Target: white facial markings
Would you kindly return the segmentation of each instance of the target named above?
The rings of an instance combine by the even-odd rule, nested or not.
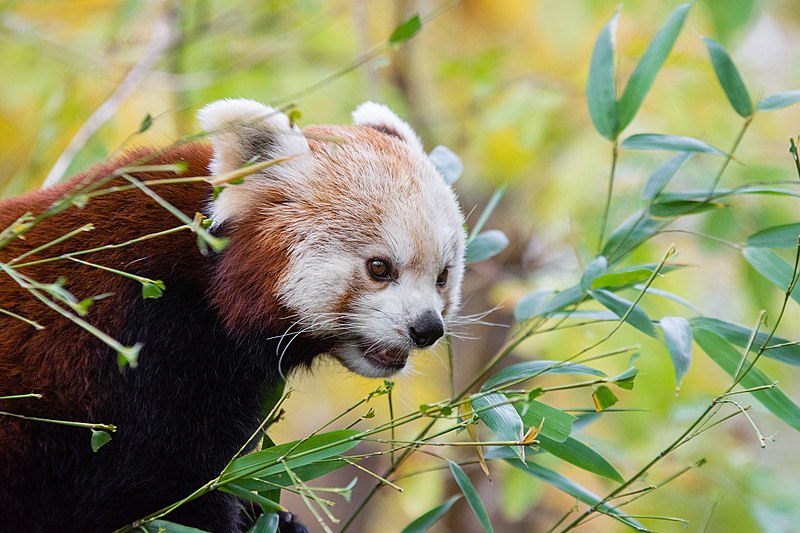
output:
[[[357,127],[317,126],[298,131],[283,114],[255,102],[238,100],[213,103],[199,114],[204,128],[211,132],[214,149],[213,173],[217,175],[239,167],[254,155],[274,157],[291,154],[297,158],[248,177],[243,185],[227,187],[211,210],[217,224],[224,220],[267,228],[264,239],[282,238],[289,248],[288,266],[277,284],[277,296],[288,311],[285,326],[334,343],[331,353],[352,371],[365,376],[384,377],[402,371],[409,351],[417,346],[408,329],[421,316],[432,313],[445,323],[458,312],[464,248],[463,218],[454,195],[428,159],[412,129],[384,106],[366,103],[353,114]],[[375,281],[365,267],[371,258],[390,260],[398,275],[393,281]],[[448,281],[441,287],[436,282],[444,267],[448,268]]]

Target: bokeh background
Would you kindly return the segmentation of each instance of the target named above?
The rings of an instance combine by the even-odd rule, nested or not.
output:
[[[589,59],[596,34],[616,10],[616,2],[597,0],[465,0],[448,4],[429,0],[194,0],[182,2],[137,0],[13,1],[0,2],[0,191],[4,197],[38,188],[77,133],[79,149],[66,170],[72,173],[133,144],[165,145],[198,130],[193,113],[203,104],[220,97],[247,97],[275,104],[295,103],[301,112],[300,124],[348,122],[351,109],[367,99],[384,101],[414,126],[428,149],[443,143],[462,156],[466,171],[456,186],[471,223],[498,185],[509,189],[488,226],[505,230],[512,244],[497,258],[471,266],[465,285],[465,314],[498,308],[485,318],[498,326],[476,325],[461,330],[475,339],[454,340],[455,381],[466,384],[508,335],[515,301],[534,288],[571,286],[592,255],[602,211],[610,156],[608,145],[592,128],[584,98]],[[694,136],[727,150],[741,125],[718,84],[700,36],[711,36],[727,46],[754,96],[800,88],[800,12],[796,0],[698,0],[676,45],[629,132],[656,132]],[[743,532],[800,532],[800,436],[755,403],[753,415],[764,434],[776,436],[763,451],[742,416],[702,436],[655,468],[645,482],[659,481],[703,457],[709,462],[633,505],[630,513],[676,516],[688,520],[690,531]],[[697,348],[691,370],[677,395],[671,363],[663,345],[625,327],[606,348],[641,343],[637,387],[621,395],[620,406],[640,410],[608,413],[582,429],[579,437],[605,455],[625,476],[633,474],[681,432],[730,379]],[[657,286],[688,298],[703,314],[754,325],[760,309],[776,312],[782,294],[746,265],[737,250],[686,234],[660,235],[634,255],[642,262],[657,261],[674,241],[686,268],[657,282]],[[468,468],[498,531],[547,531],[575,501],[520,471],[496,463],[490,483],[476,468]],[[295,376],[286,418],[271,433],[280,443],[307,435],[381,384],[351,375],[333,363],[321,363],[312,373]],[[786,140],[800,131],[800,105],[777,112],[758,114],[722,184],[796,179]],[[405,493],[383,490],[350,531],[394,532],[457,490],[445,469],[399,479]],[[735,243],[763,227],[797,221],[796,199],[735,199],[736,210],[721,210],[689,219],[678,228],[709,233]],[[618,58],[624,80],[677,1],[625,0],[618,32]],[[447,355],[441,351],[416,357],[415,371],[396,380],[395,409],[400,412],[449,397]],[[662,154],[623,152],[610,221],[613,228],[638,206],[640,189]],[[516,350],[510,361],[563,358],[607,333],[608,325],[538,336]],[[420,33],[401,47],[375,52],[396,26],[412,12],[433,16]],[[675,189],[708,186],[719,162],[699,158],[676,178]],[[547,455],[536,458],[598,493],[608,493],[612,484]],[[344,519],[372,481],[354,470],[335,474],[319,483],[342,486],[359,476],[352,502],[340,501],[333,513]],[[436,526],[435,531],[476,531],[480,527],[463,500]],[[800,400],[797,369],[766,360],[759,364],[796,400]],[[563,409],[592,407],[586,390],[546,398]],[[687,312],[675,303],[645,299],[654,317]],[[797,339],[798,309],[792,303],[780,333]],[[422,454],[411,460],[400,476],[441,464]],[[617,531],[625,528],[612,520],[589,521],[580,531]],[[598,362],[609,373],[626,369],[627,357]],[[99,111],[109,116],[84,140],[88,119]],[[680,523],[648,522],[658,531],[683,531]],[[309,515],[301,502],[289,495],[285,502],[302,515]],[[147,113],[155,119],[144,135],[136,132]],[[441,451],[449,457],[469,458],[470,450]],[[376,401],[377,417],[387,417],[385,402]]]

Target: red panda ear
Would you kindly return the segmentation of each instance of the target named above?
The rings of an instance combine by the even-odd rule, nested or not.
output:
[[[290,155],[297,156],[308,151],[308,143],[299,128],[291,125],[287,116],[280,111],[255,101],[244,99],[226,99],[213,102],[200,110],[197,115],[202,128],[210,134],[214,155],[210,168],[212,175],[219,175],[239,168],[251,159],[267,160]]]
[[[398,138],[413,147],[422,151],[423,149],[421,142],[411,127],[392,112],[389,108],[384,105],[373,102],[365,102],[357,107],[352,114],[354,124],[369,127],[388,135]]]

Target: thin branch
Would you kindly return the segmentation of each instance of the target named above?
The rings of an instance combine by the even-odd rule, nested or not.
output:
[[[130,70],[117,88],[92,114],[76,133],[58,158],[48,174],[42,186],[49,187],[59,182],[65,174],[75,157],[97,131],[116,114],[119,107],[144,81],[164,54],[175,44],[176,40],[174,33],[175,15],[174,10],[165,9],[164,15],[154,23],[149,43],[142,57]]]

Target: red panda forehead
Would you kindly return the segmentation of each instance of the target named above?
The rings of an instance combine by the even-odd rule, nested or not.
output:
[[[369,231],[379,227],[386,240],[396,239],[396,235],[401,234],[416,243],[412,248],[427,250],[442,248],[444,240],[452,240],[452,233],[460,229],[461,217],[454,194],[422,151],[389,133],[384,133],[366,126],[311,126],[304,130],[313,160],[313,172],[306,179],[304,195],[310,200],[306,205],[318,215],[329,208],[331,217],[339,223],[351,218],[356,227],[344,227],[345,232],[352,230]],[[391,227],[395,235],[387,235],[387,227]],[[403,250],[411,248],[407,242]]]

